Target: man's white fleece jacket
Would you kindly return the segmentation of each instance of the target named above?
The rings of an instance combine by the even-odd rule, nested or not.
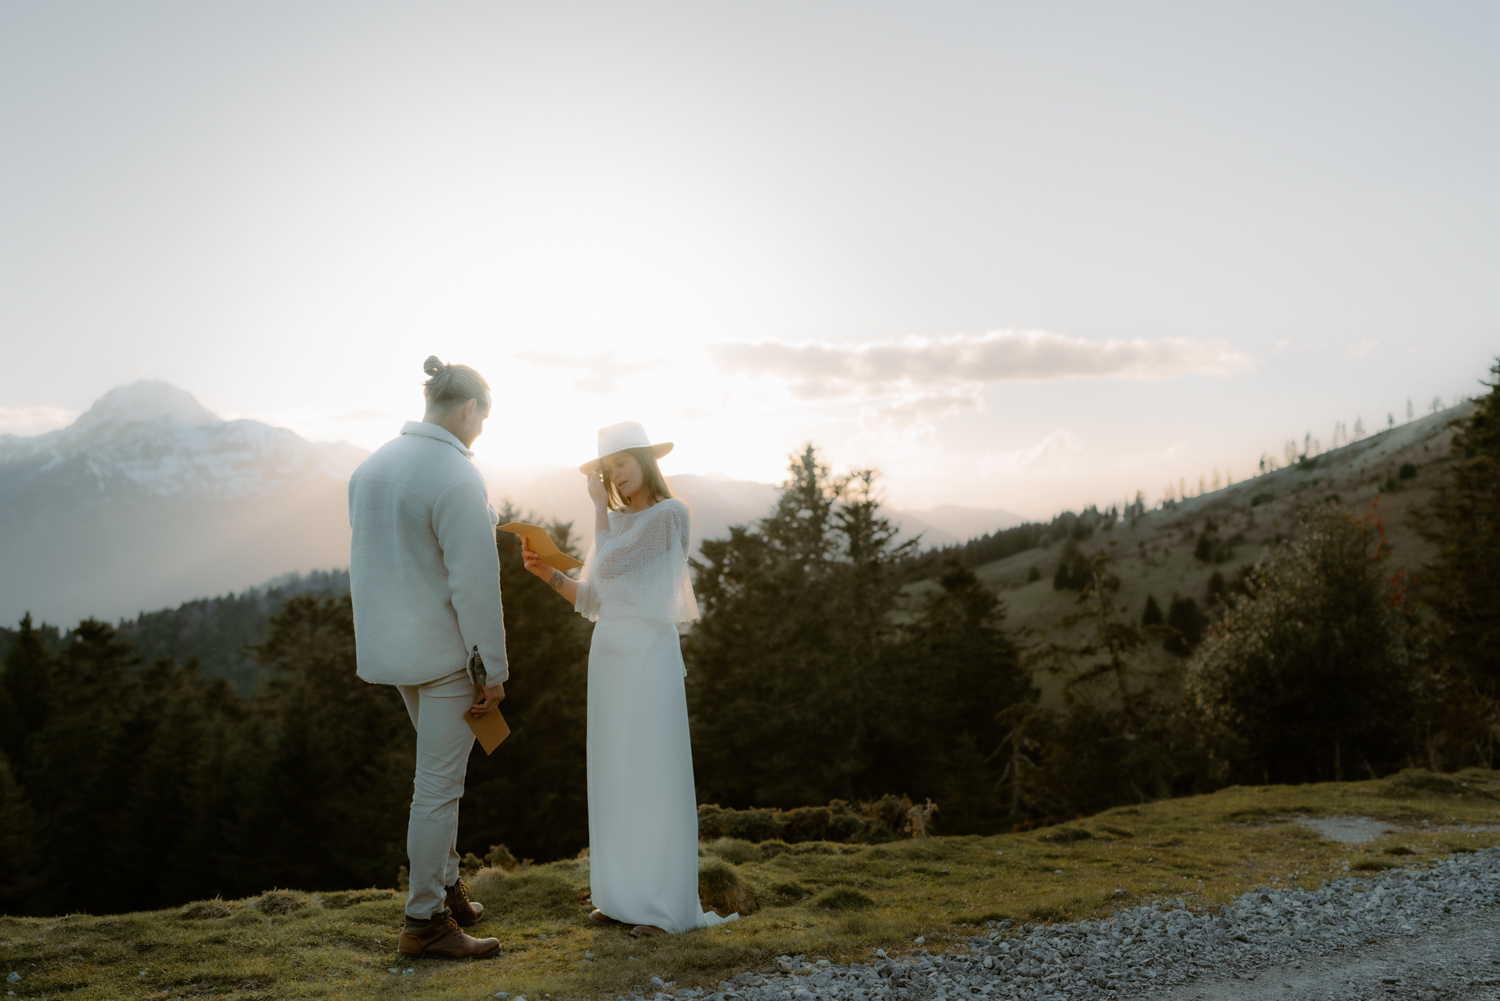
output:
[[[407,422],[398,437],[379,448],[356,469],[349,482],[349,505],[352,534],[350,572],[359,677],[368,682],[405,685],[429,682],[468,667],[476,647],[492,685],[508,678],[495,530],[498,519],[489,503],[483,477],[470,461],[473,454],[450,432],[432,423]]]

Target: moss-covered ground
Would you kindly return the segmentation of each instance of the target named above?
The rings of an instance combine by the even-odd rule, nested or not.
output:
[[[538,999],[593,998],[633,989],[647,992],[653,975],[682,987],[708,986],[745,969],[763,970],[781,953],[842,962],[867,958],[871,949],[908,950],[918,935],[933,949],[985,920],[1052,921],[1102,917],[1123,906],[1181,897],[1190,907],[1211,907],[1259,885],[1313,885],[1347,873],[1378,879],[1384,868],[1424,866],[1439,858],[1500,844],[1500,773],[1472,770],[1451,777],[1411,771],[1388,780],[1299,786],[1235,787],[1211,795],[1118,808],[1097,816],[1031,832],[858,846],[820,842],[791,845],[723,841],[704,844],[707,879],[753,896],[757,910],[726,926],[658,939],[636,941],[621,928],[598,928],[587,921],[587,860],[563,861],[507,873],[484,869],[469,882],[490,911],[476,931],[502,940],[500,956],[481,961],[406,960],[393,949],[402,918],[402,900],[390,890],[313,894],[279,891],[248,901],[208,901],[173,910],[105,916],[0,919],[0,973],[21,975],[5,989],[25,998],[368,998],[481,999],[502,992]],[[1400,829],[1358,846],[1322,840],[1295,818],[1348,815],[1381,820]]]

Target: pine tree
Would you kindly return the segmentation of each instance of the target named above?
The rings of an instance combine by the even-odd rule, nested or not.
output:
[[[1111,556],[1102,551],[1093,557],[1089,581],[1076,600],[1077,609],[1038,633],[1041,640],[1028,650],[1024,664],[1045,669],[1061,678],[1062,712],[1046,714],[1035,728],[1045,749],[1040,767],[1025,780],[1025,797],[1033,813],[1045,817],[1068,817],[1124,802],[1164,797],[1193,784],[1202,770],[1192,727],[1179,702],[1162,694],[1173,691],[1171,682],[1148,649],[1166,627],[1133,624],[1116,604],[1117,578],[1110,572]]]
[[[1430,516],[1423,523],[1424,535],[1439,548],[1424,596],[1444,624],[1442,654],[1486,698],[1500,702],[1500,360],[1491,369],[1490,392],[1477,400],[1469,418],[1455,422],[1450,477],[1430,505]]]
[[[869,768],[877,739],[894,710],[884,672],[892,668],[877,655],[895,633],[891,617],[902,583],[894,570],[911,554],[915,543],[894,544],[896,530],[879,513],[870,473],[835,481],[810,445],[790,463],[790,476],[773,512],[753,527],[733,526],[728,539],[706,541],[694,563],[701,620],[684,640],[699,795],[727,806],[800,805],[851,797]]]
[[[1173,631],[1164,642],[1164,647],[1168,652],[1184,657],[1189,655],[1202,639],[1206,624],[1195,600],[1190,597],[1174,597],[1170,603],[1166,618],[1166,625]]]
[[[24,770],[27,759],[27,739],[45,724],[50,711],[52,658],[46,649],[41,632],[33,626],[32,617],[28,612],[22,619],[4,659],[4,673],[0,678],[4,691],[4,702],[14,714],[12,722],[0,728],[0,746],[18,769]]]
[[[1159,605],[1153,595],[1148,595],[1146,601],[1141,621],[1143,627],[1163,626],[1166,620]]]
[[[392,884],[405,856],[405,833],[415,754],[411,723],[400,696],[392,686],[366,684],[357,678],[351,601],[348,595],[333,597],[303,595],[292,598],[272,620],[270,636],[256,648],[256,658],[273,672],[251,704],[237,759],[237,806],[224,849],[227,870],[239,879],[238,895],[278,885],[313,890]]]
[[[939,804],[942,830],[954,834],[990,832],[1000,827],[1004,805],[997,793],[1006,763],[996,753],[1007,736],[999,718],[1014,706],[1034,702],[1036,695],[1028,672],[1023,672],[1015,646],[1003,628],[1004,604],[967,569],[954,563],[938,579],[939,587],[896,643],[878,654],[886,663],[885,677],[895,698],[896,713],[888,718],[880,752],[855,792],[867,800],[887,791],[932,798]]]
[[[0,859],[4,860],[0,867],[0,914],[20,915],[38,912],[38,897],[42,888],[41,853],[32,809],[15,779],[8,758],[0,752]]]
[[[130,796],[130,779],[134,773],[143,736],[132,715],[139,692],[130,671],[136,663],[129,644],[118,640],[111,625],[91,619],[81,622],[36,691],[46,693],[39,700],[44,721],[29,740],[22,780],[37,817],[40,837],[47,847],[39,909],[46,914],[81,909],[104,911],[130,909],[117,864],[125,847],[100,833],[118,830]]]

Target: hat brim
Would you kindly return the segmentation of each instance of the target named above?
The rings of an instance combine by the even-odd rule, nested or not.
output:
[[[578,467],[581,472],[587,475],[593,475],[599,471],[606,456],[588,461]],[[649,447],[655,457],[659,459],[672,451],[674,446],[674,442],[663,442],[644,447]],[[630,451],[634,449],[628,448],[619,450],[619,452]],[[618,452],[608,454],[619,454]]]

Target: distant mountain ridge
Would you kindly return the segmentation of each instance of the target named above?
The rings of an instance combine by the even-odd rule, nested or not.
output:
[[[180,603],[186,598],[235,590],[285,573],[348,564],[348,532],[345,493],[347,477],[366,453],[350,445],[311,443],[291,431],[248,420],[224,421],[201,406],[190,394],[162,382],[144,381],[110,391],[69,427],[33,437],[0,436],[0,621],[14,622],[28,609],[36,618],[68,625],[86,615],[113,619]]]
[[[292,431],[251,420],[224,421],[188,393],[162,381],[141,381],[109,391],[70,426],[36,436],[0,435],[0,623],[13,624],[26,612],[66,629],[86,615],[116,621],[210,595],[233,594],[280,576],[348,565],[347,479],[368,452],[353,445],[310,442]],[[694,545],[766,515],[780,490],[774,485],[679,473],[671,481],[694,512]],[[507,500],[539,517],[588,525],[593,514],[577,471],[559,467],[485,471],[496,507]],[[947,508],[924,512],[887,511],[908,535],[922,534],[925,545],[947,545],[964,539],[971,523],[989,521],[997,529],[1022,520],[1006,512]]]

